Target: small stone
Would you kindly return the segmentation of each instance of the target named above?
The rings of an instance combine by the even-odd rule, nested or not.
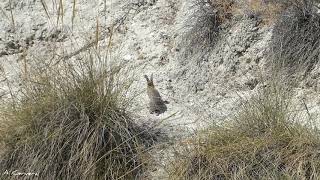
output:
[[[6,45],[6,49],[17,49],[17,48],[16,44],[12,41],[9,41]]]
[[[259,83],[257,79],[255,78],[254,78],[250,80],[246,82],[245,81],[245,85],[249,87],[250,90],[256,89],[255,88],[258,84]]]
[[[3,56],[8,55],[8,52],[7,51],[3,51],[1,52],[0,53],[0,57]]]
[[[132,60],[132,55],[130,54],[128,54],[123,57],[124,60],[128,61]]]

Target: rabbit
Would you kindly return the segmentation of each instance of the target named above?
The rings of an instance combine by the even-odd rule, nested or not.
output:
[[[147,82],[147,92],[149,99],[149,110],[150,114],[156,113],[157,116],[162,113],[164,113],[167,109],[166,104],[168,104],[168,102],[167,101],[163,101],[158,90],[155,87],[153,81],[153,74],[151,74],[150,79],[149,79],[147,75],[144,75],[145,78]]]

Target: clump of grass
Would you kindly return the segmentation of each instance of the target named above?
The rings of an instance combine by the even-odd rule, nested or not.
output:
[[[183,39],[181,43],[184,47],[188,47],[183,53],[184,56],[189,56],[196,53],[201,50],[201,54],[210,47],[212,47],[217,40],[219,36],[218,36],[221,29],[223,23],[227,22],[231,19],[233,14],[232,12],[233,10],[234,0],[196,0],[192,2],[194,3],[191,9],[192,14],[188,20],[185,24],[185,31],[182,38]]]
[[[183,148],[182,153],[177,156],[169,169],[170,179],[320,179],[320,135],[319,131],[302,125],[293,119],[294,114],[290,112],[290,95],[285,93],[286,89],[275,87],[271,87],[266,90],[245,103],[235,118],[235,119],[223,124],[220,126],[215,126],[199,133],[197,137],[190,141],[188,148]]]
[[[270,25],[276,21],[279,17],[280,14],[286,9],[287,5],[283,2],[275,0],[263,1],[265,0],[247,0],[242,3],[243,7],[239,7],[240,13],[241,14],[245,15],[251,18],[256,18],[261,21],[261,24],[266,25]]]
[[[14,172],[12,171],[39,173],[39,179],[135,179],[144,170],[145,162],[142,157],[147,157],[144,149],[152,143],[154,136],[148,133],[148,129],[137,126],[133,118],[126,110],[128,102],[125,97],[130,84],[130,80],[122,80],[120,66],[111,66],[100,60],[89,58],[77,63],[63,63],[52,68],[47,67],[31,71],[25,76],[27,80],[23,82],[20,93],[6,100],[2,100],[0,134],[0,142],[4,144],[6,149],[0,160],[0,172]],[[4,173],[0,177],[9,178]]]
[[[284,12],[276,23],[274,28],[273,33],[271,44],[271,59],[275,59],[273,63],[276,67],[280,67],[278,71],[285,71],[290,76],[297,75],[297,72],[300,72],[303,77],[311,71],[319,61],[320,56],[320,15],[317,13],[316,2],[315,0],[291,0],[286,11]]]

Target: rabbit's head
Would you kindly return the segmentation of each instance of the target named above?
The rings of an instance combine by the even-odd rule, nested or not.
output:
[[[144,75],[145,78],[147,82],[147,86],[150,87],[154,87],[153,78],[153,74],[151,74],[150,79],[149,79],[147,75]]]

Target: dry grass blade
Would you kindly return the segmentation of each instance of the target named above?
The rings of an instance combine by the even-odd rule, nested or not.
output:
[[[73,0],[73,4],[72,13],[72,29],[73,31],[75,16],[76,18],[76,0]]]
[[[9,17],[3,9],[4,8],[0,7],[1,12],[4,16],[6,19],[10,21],[10,18]]]
[[[60,18],[61,17],[62,26],[64,23],[64,11],[63,0],[59,0],[59,3],[57,15],[57,21],[56,23],[58,26]]]
[[[114,30],[114,26],[112,26],[108,29],[111,30],[108,32],[110,32],[109,36],[108,40],[109,38],[108,43],[107,47],[108,47],[110,50],[112,46],[112,42]]]
[[[96,24],[95,39],[95,45],[96,49],[98,49],[99,37],[100,35],[99,30],[100,32],[99,27],[99,20],[97,17]]]
[[[45,12],[47,17],[49,18],[47,19],[51,19],[49,14],[47,5],[44,0],[40,0],[40,1]]]
[[[13,13],[12,0],[9,1],[10,9],[10,14],[12,26],[12,29],[15,30],[15,22]]]

